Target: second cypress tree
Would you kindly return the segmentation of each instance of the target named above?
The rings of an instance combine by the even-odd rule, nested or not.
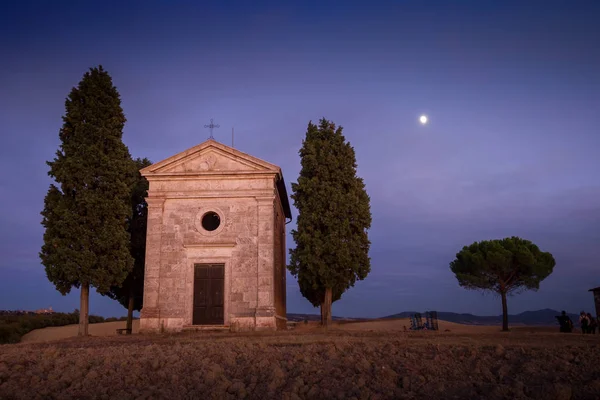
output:
[[[128,310],[127,319],[127,327],[128,333],[132,332],[133,312],[135,310],[140,311],[143,304],[143,298],[146,244],[147,222],[148,210],[146,200],[147,192],[149,185],[148,181],[139,172],[139,170],[152,164],[147,158],[141,159],[139,158],[134,161],[136,180],[132,188],[131,197],[132,216],[128,224],[131,237],[131,254],[134,259],[134,267],[125,280],[120,286],[113,286],[108,293],[109,297],[115,299]]]
[[[292,198],[299,213],[297,220],[297,229],[291,232],[297,248],[290,250],[291,259],[288,268],[293,275],[297,277],[301,292],[314,306],[321,306],[322,325],[327,326],[331,321],[331,302],[338,300],[346,290],[354,285],[357,280],[364,280],[370,271],[370,267],[368,230],[371,225],[370,199],[367,194],[363,180],[356,175],[357,164],[354,149],[346,140],[342,133],[342,127],[338,127],[332,122],[322,118],[318,126],[310,122],[300,151],[301,161],[301,170],[297,183],[292,184]]]

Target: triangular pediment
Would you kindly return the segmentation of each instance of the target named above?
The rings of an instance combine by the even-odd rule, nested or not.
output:
[[[209,140],[201,144],[152,165],[141,170],[143,176],[153,175],[174,174],[174,175],[185,174],[235,173],[268,172],[281,173],[279,167],[257,158],[212,140]]]

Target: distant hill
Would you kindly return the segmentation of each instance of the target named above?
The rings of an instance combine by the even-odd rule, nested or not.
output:
[[[558,326],[556,318],[561,312],[550,309],[542,309],[544,310],[528,311],[513,315],[509,315],[509,324],[514,325]],[[464,314],[449,312],[438,312],[438,319],[445,321],[469,325],[502,325],[502,315],[494,316],[479,316],[471,314]],[[333,316],[332,319],[336,321],[361,321],[381,319],[408,318],[416,313],[416,311],[408,311],[379,318],[350,318]],[[320,321],[320,315],[316,314],[299,314],[291,313],[286,315],[289,321]],[[578,323],[579,315],[567,313],[575,325]],[[424,316],[424,311],[420,313]]]
[[[560,315],[560,312],[552,309],[542,309],[544,310],[531,311],[521,312],[523,313],[508,316],[509,324],[551,326],[557,325],[556,316]],[[502,325],[502,315],[494,316],[478,316],[471,314],[462,314],[450,312],[438,312],[438,319],[446,321],[469,325]],[[383,317],[382,319],[401,318],[408,318],[417,312],[404,312]],[[579,318],[577,314],[567,314],[572,320],[576,324]]]
[[[320,314],[302,314],[288,313],[287,316],[288,321],[302,321],[306,320],[311,321],[320,321],[321,319]],[[341,321],[352,321],[373,320],[368,318],[351,318],[332,316],[332,320]]]

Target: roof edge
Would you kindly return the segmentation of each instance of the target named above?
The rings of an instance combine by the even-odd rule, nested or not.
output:
[[[276,181],[276,185],[277,189],[283,209],[285,217],[291,220],[292,218],[291,210],[288,196],[284,178],[282,173],[280,173],[280,178]]]
[[[199,144],[153,164],[140,170],[140,173],[144,176],[155,173],[158,170],[180,161],[187,157],[191,157],[204,149],[212,147],[223,152],[228,153],[233,156],[238,157],[248,162],[253,163],[262,167],[266,170],[276,171],[282,176],[280,167],[269,162],[218,142],[213,139],[210,139]]]

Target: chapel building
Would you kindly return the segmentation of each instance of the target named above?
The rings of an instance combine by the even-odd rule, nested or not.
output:
[[[291,212],[282,172],[279,167],[239,151],[211,139],[194,147],[141,170],[141,174],[149,181],[148,198],[148,216],[143,307],[140,318],[140,332],[180,331],[184,329],[227,328],[234,330],[286,329],[286,261],[285,226],[291,219]]]

